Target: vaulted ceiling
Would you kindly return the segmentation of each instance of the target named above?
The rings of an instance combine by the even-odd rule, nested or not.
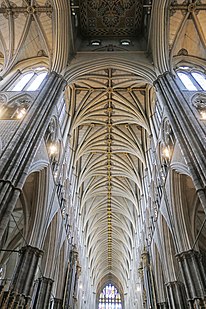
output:
[[[121,282],[123,290],[127,288],[128,279],[134,262],[133,257],[138,233],[137,218],[141,210],[139,202],[142,192],[143,172],[147,164],[145,156],[148,146],[148,137],[150,133],[148,118],[149,87],[144,80],[154,79],[161,73],[174,67],[173,59],[206,59],[206,0],[159,0],[149,1],[119,0],[113,1],[77,0],[0,0],[0,67],[2,77],[17,64],[24,62],[24,67],[32,66],[34,62],[44,64],[59,73],[66,74],[71,92],[71,130],[70,146],[72,150],[71,159],[73,163],[74,173],[77,178],[77,194],[80,206],[79,212],[84,242],[87,252],[93,283],[97,287],[99,282],[111,278],[115,282]],[[109,38],[114,40],[129,36],[138,40],[144,33],[147,42],[140,51],[134,44],[116,52],[114,48],[89,50],[89,41],[93,38]],[[88,38],[84,52],[79,51],[75,41]],[[120,59],[129,70],[117,69]],[[146,79],[142,79],[137,72],[141,65]],[[105,69],[100,69],[102,61]],[[149,24],[151,11],[151,27]],[[84,73],[84,68],[89,73]],[[81,74],[77,74],[81,69]]]
[[[169,38],[170,56],[171,60],[174,56],[188,56],[197,57],[204,59],[206,58],[206,36],[205,32],[206,26],[206,0],[200,0],[195,1],[189,0],[185,1],[179,0],[172,0],[170,7],[170,27]]]
[[[94,287],[103,279],[121,282],[125,291],[130,274],[130,270],[133,268],[132,261],[134,257],[135,239],[138,230],[136,217],[140,214],[139,201],[142,191],[142,174],[146,165],[145,158],[145,152],[147,148],[147,139],[150,132],[146,108],[147,87],[144,81],[136,75],[110,68],[84,75],[72,84],[72,118],[70,147],[74,152],[74,163],[75,169],[74,173],[77,177],[80,208],[79,213],[81,217],[82,230]]]
[[[45,56],[49,58],[51,57],[52,46],[53,42],[52,23],[52,13],[53,9],[50,0],[40,0],[36,1],[18,0],[12,1],[4,0],[0,0],[0,51],[4,59],[4,68],[11,68],[16,63],[27,58]]]

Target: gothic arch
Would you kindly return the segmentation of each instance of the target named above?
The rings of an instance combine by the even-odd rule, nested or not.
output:
[[[139,78],[147,82],[151,85],[153,84],[157,77],[154,67],[150,63],[146,62],[145,63],[136,61],[136,62],[125,60],[121,58],[112,57],[110,60],[107,58],[102,58],[85,62],[83,61],[77,64],[73,63],[72,62],[65,74],[65,77],[69,84],[77,80],[83,76],[93,72],[103,70],[109,67],[119,70],[134,74]]]
[[[163,216],[161,216],[159,228],[160,238],[161,248],[162,250],[160,255],[160,259],[162,262],[164,266],[163,268],[165,277],[165,283],[176,281],[178,277],[179,273],[179,267],[177,261],[175,257],[176,253],[176,242],[172,234],[170,229],[167,224]]]
[[[119,278],[112,277],[112,282],[111,279],[106,276],[105,278],[103,277],[99,283],[97,287],[96,296],[96,304],[98,304],[99,300],[100,293],[101,293],[104,287],[108,284],[112,284],[116,287],[119,292],[121,296],[122,304],[122,309],[124,309],[124,291],[121,282],[117,279]]]
[[[186,251],[193,247],[194,242],[195,238],[194,224],[194,202],[197,198],[195,189],[191,178],[188,176],[180,174],[173,170],[170,172],[170,177],[171,207],[174,219],[174,227],[176,231],[177,239],[177,251],[179,252]]]
[[[154,276],[155,280],[155,285],[157,296],[157,303],[165,303],[166,299],[166,295],[165,278],[164,271],[162,263],[163,263],[160,258],[160,253],[159,255],[158,249],[155,243],[154,244],[152,249],[153,253],[153,264],[152,262]]]
[[[33,246],[41,248],[42,238],[43,240],[44,230],[46,229],[45,224],[45,220],[48,215],[47,213],[48,209],[47,210],[48,188],[48,167],[43,167],[45,163],[41,164],[37,162],[31,167],[30,171],[34,172],[30,173],[25,184],[23,190],[26,200],[30,199],[26,192],[26,188],[28,187],[29,181],[33,186],[33,194],[34,198],[33,199],[31,204],[31,202],[27,204],[27,211],[28,215],[27,224],[27,232],[26,236],[27,242]]]
[[[63,298],[63,293],[65,286],[66,277],[67,269],[67,262],[69,258],[69,250],[67,242],[65,240],[62,245],[60,249],[59,253],[57,257],[57,261],[55,269],[55,283],[53,289],[53,294],[54,294],[56,298],[61,299]]]
[[[58,255],[59,249],[58,242],[61,236],[60,229],[60,218],[59,213],[56,213],[49,226],[47,230],[46,231],[46,235],[44,240],[43,249],[44,254],[43,255],[41,262],[41,266],[40,267],[45,270],[44,271],[43,275],[47,278],[49,278],[54,279],[55,269],[56,259]],[[53,259],[50,259],[52,255]]]

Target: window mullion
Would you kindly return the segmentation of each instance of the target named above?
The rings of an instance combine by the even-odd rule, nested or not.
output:
[[[33,75],[27,83],[22,90],[23,91],[27,91],[27,90],[29,87],[31,85],[38,75],[39,74],[35,73]]]

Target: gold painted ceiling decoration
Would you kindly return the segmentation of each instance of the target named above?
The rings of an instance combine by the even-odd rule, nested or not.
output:
[[[52,15],[52,8],[51,1],[49,0],[45,1],[45,5],[41,6],[37,3],[39,2],[33,1],[33,5],[29,5],[27,2],[23,1],[22,2],[19,7],[15,2],[11,1],[9,2],[4,0],[1,4],[0,9],[0,13],[3,13],[3,16],[8,19],[9,19],[9,15],[11,15],[12,14],[14,19],[18,17],[20,13],[22,13],[27,17],[28,14],[32,14],[35,13],[38,15],[42,14],[40,13],[46,13],[51,19]]]
[[[90,37],[98,37],[107,36],[111,37],[116,36],[137,36],[140,31],[142,22],[143,6],[143,0],[80,0],[80,12],[81,32],[83,36]]]

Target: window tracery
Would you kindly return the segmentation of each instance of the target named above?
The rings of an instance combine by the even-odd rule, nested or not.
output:
[[[20,78],[17,79],[15,83],[11,86],[9,90],[12,91],[35,91],[40,89],[43,83],[43,82],[48,74],[48,72],[43,68],[35,68],[37,69],[33,70],[21,74]]]
[[[99,305],[98,309],[122,309],[122,303],[120,294],[114,285],[110,284],[108,284],[103,290],[100,294],[99,301]]]
[[[183,86],[184,90],[195,91],[201,90],[206,91],[206,77],[205,73],[193,68],[187,67],[179,67],[177,71],[177,76],[178,76],[182,86]]]
[[[27,111],[31,104],[32,100],[30,96],[24,94],[17,97],[16,96],[13,98],[9,100],[6,95],[2,94],[0,96],[0,120],[19,120],[23,119],[26,114]]]

